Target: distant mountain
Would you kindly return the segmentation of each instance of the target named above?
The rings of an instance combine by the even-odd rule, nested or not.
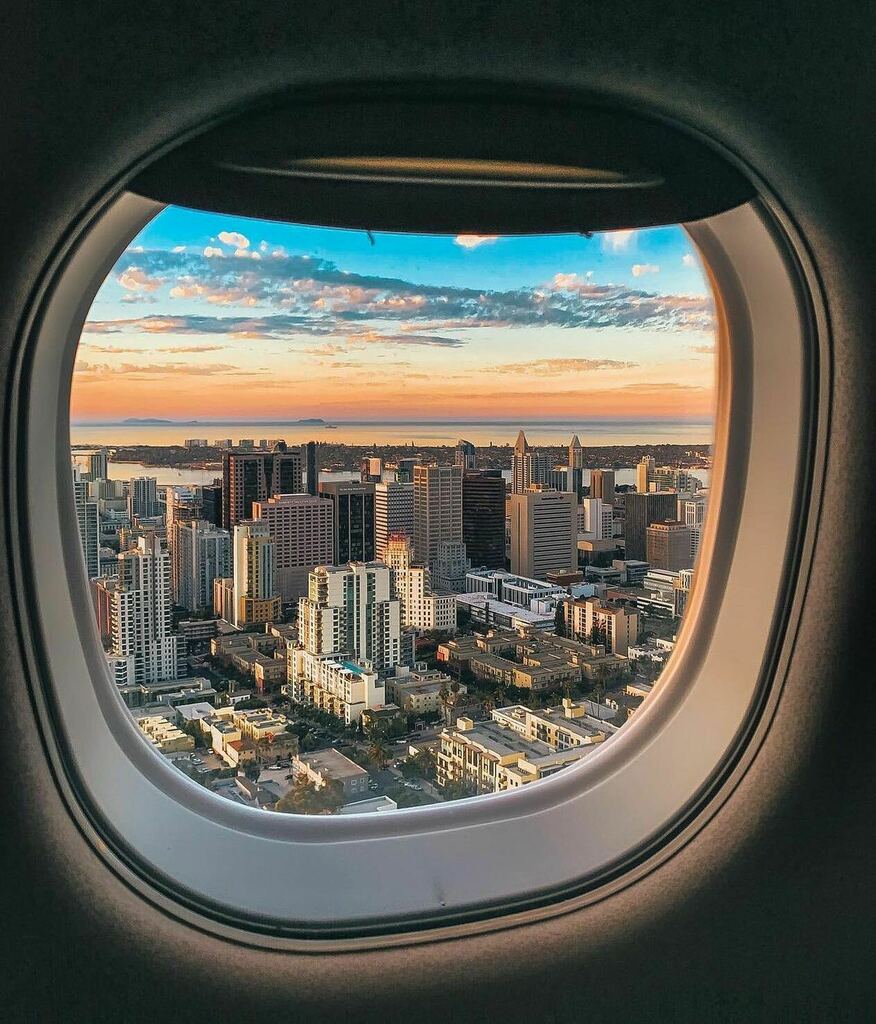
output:
[[[325,424],[325,420],[321,418],[305,418],[295,421],[299,424],[306,425],[321,425]]]
[[[198,421],[177,421],[159,418],[128,418],[122,421],[122,425],[198,425]]]

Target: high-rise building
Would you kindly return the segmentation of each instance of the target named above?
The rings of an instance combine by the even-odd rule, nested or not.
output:
[[[391,571],[385,564],[373,563],[352,563],[346,566],[318,566],[308,577],[308,596],[299,600],[299,640],[304,652],[312,656],[345,656],[361,664],[369,663],[377,671],[388,670],[400,663],[401,617],[400,601],[391,596]],[[313,667],[303,669],[311,673]]]
[[[694,493],[698,490],[700,481],[687,470],[674,467],[665,466],[656,469],[654,473],[654,480],[658,488],[664,490],[668,489],[677,491]]]
[[[130,479],[128,487],[128,515],[132,526],[137,519],[147,519],[159,514],[159,504],[157,498],[157,482],[155,477],[138,477]]]
[[[654,457],[648,456],[644,456],[637,465],[636,470],[636,489],[638,493],[643,494],[651,491],[651,484],[656,482],[656,469]]]
[[[334,540],[334,505],[330,499],[307,494],[276,495],[265,502],[253,502],[253,518],[266,524],[274,543],[276,589],[285,602],[294,600],[306,594],[308,575],[316,565],[332,564]]]
[[[429,566],[435,586],[443,590],[460,591],[464,589],[464,579],[468,566],[462,528],[462,469],[458,466],[415,466],[414,477],[414,555],[418,563]]]
[[[690,591],[693,584],[694,570],[690,569],[686,569],[678,571],[678,576],[674,586],[674,591],[673,595],[674,601],[674,605],[673,609],[675,617],[681,617],[685,612]]]
[[[512,493],[517,494],[524,493],[529,486],[547,483],[552,467],[551,459],[545,454],[530,448],[522,429],[518,435],[512,458]]]
[[[106,448],[101,448],[90,451],[77,453],[77,459],[83,467],[85,472],[91,481],[104,480],[108,479],[108,456]]]
[[[78,466],[72,466],[73,478],[74,502],[78,531],[87,575],[90,580],[100,576],[100,522],[98,501],[88,498],[89,482],[82,479],[82,474]]]
[[[354,561],[371,562],[375,556],[374,516],[375,484],[355,481],[321,483],[320,495],[331,500],[334,505],[334,552],[333,563],[339,565]]]
[[[300,448],[287,448],[285,442],[278,442],[271,452],[239,451],[223,452],[222,509],[222,527],[230,530],[240,522],[252,518],[252,502],[263,501],[277,494],[302,493],[302,457]]]
[[[642,493],[626,492],[624,496],[624,520],[625,558],[642,561],[646,560],[646,530],[652,523],[673,519],[676,514],[677,495],[673,492],[658,492]]]
[[[571,439],[568,452],[568,464],[566,486],[566,490],[579,496],[583,488],[583,478],[585,459],[585,452],[576,433]]]
[[[234,625],[240,626],[279,621],[282,609],[282,601],[275,584],[275,546],[267,524],[257,520],[239,522],[234,529]]]
[[[525,577],[544,579],[547,572],[577,568],[577,503],[573,494],[532,486],[524,494],[512,494],[510,498],[511,538],[511,571]]]
[[[306,493],[314,497],[318,495],[318,488],[319,484],[318,477],[317,443],[313,441],[308,441],[302,447],[303,459],[305,467],[306,481],[305,480]]]
[[[172,580],[172,591],[175,601],[181,604],[180,560],[176,556],[177,542],[177,531],[182,524],[202,519],[202,502],[200,489],[192,486],[170,486],[165,489],[165,523],[167,544],[171,554]],[[211,603],[208,598],[207,606]]]
[[[471,442],[461,438],[457,443],[456,447],[454,464],[459,467],[465,472],[476,469],[476,446]]]
[[[671,520],[650,524],[646,530],[646,559],[653,569],[674,571],[693,568],[691,530],[683,523]]]
[[[615,471],[606,469],[593,469],[590,475],[590,497],[599,498],[610,504],[614,504],[615,492]]]
[[[466,471],[462,480],[463,535],[467,556],[472,566],[503,570],[505,566],[505,510],[506,486],[500,470]]]
[[[414,482],[383,482],[375,485],[374,502],[375,560],[384,562],[386,545],[391,535],[405,534],[413,538],[414,522]]]
[[[412,627],[418,630],[453,630],[456,625],[456,599],[452,593],[433,592],[429,567],[414,564],[411,539],[408,535],[398,534],[390,537],[387,543],[384,560],[391,570],[392,596],[400,601],[401,623],[403,627]]]
[[[400,483],[413,483],[414,468],[418,463],[418,459],[414,458],[397,459],[396,468],[396,481]]]
[[[215,481],[210,485],[203,485],[199,488],[202,508],[202,517],[216,526],[220,526],[222,519],[222,490],[221,481]]]
[[[160,538],[153,534],[139,538],[137,547],[119,554],[119,574],[108,598],[110,618],[111,649],[108,660],[116,682],[120,685],[141,685],[179,678],[183,671],[186,646],[184,640],[172,631],[172,603],[170,557]]]
[[[193,519],[188,521],[175,521],[172,554],[174,597],[177,604],[193,612],[202,611],[213,607],[214,579],[232,576],[232,539],[230,533],[202,519]]]

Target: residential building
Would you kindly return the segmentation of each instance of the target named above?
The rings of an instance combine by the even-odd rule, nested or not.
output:
[[[161,540],[153,534],[139,538],[137,548],[123,552],[118,556],[119,570],[115,585],[107,595],[109,604],[111,649],[107,657],[116,683],[121,686],[135,686],[179,679],[183,672],[186,647],[182,638],[171,630],[172,604],[170,558]]]
[[[579,524],[581,528],[578,533],[595,540],[613,540],[613,504],[597,497],[586,497],[581,500],[579,508],[580,520]]]
[[[552,467],[551,459],[545,454],[530,448],[522,429],[518,435],[512,458],[512,471],[511,488],[512,494],[523,494],[530,486],[546,483]]]
[[[157,482],[155,477],[137,477],[130,479],[128,486],[128,514],[129,520],[132,525],[139,519],[148,519],[159,514],[159,504],[157,498]]]
[[[202,518],[189,521],[175,521],[173,526],[174,538],[172,553],[172,578],[176,603],[190,611],[196,612],[213,608],[214,579],[229,577],[232,572],[232,538],[228,531],[216,527]]]
[[[395,674],[386,679],[386,696],[407,714],[434,714],[442,711],[448,694],[455,693],[456,697],[467,694],[467,687],[462,683],[456,683],[458,688],[455,692],[451,688],[456,681],[449,675],[438,670],[430,670],[423,662],[412,668],[402,666],[396,669]]]
[[[233,624],[239,627],[275,621],[281,619],[282,601],[276,588],[275,575],[275,546],[268,525],[258,520],[240,521],[234,528],[234,615]]]
[[[674,571],[691,568],[693,564],[692,552],[691,529],[679,521],[670,521],[652,523],[646,530],[646,558],[653,568]]]
[[[390,536],[402,534],[413,537],[414,525],[414,483],[392,481],[377,483],[374,490],[374,540],[375,552],[374,556],[377,561],[384,561],[386,545]]]
[[[336,750],[326,750],[317,752],[297,755],[292,762],[293,770],[313,782],[319,790],[330,780],[341,782],[348,803],[367,799],[370,777],[367,771]]]
[[[650,456],[644,456],[637,465],[636,470],[636,491],[641,494],[648,493],[651,489],[651,485],[656,482],[656,466],[654,458]]]
[[[654,523],[671,519],[676,515],[677,495],[673,492],[662,492],[640,493],[628,492],[624,494],[624,529],[625,555],[626,559],[646,560],[646,529]]]
[[[563,570],[577,567],[577,503],[573,494],[535,487],[528,488],[524,493],[513,493],[510,498],[511,532],[511,571],[524,577],[542,579],[551,570]]]
[[[229,531],[239,523],[252,518],[252,507],[254,502],[264,501],[277,494],[302,493],[302,459],[301,450],[297,448],[287,448],[285,442],[278,442],[271,452],[239,451],[223,452],[222,505],[222,526]]]
[[[569,596],[565,587],[542,580],[530,579],[502,570],[473,569],[466,574],[466,592],[470,594],[485,593],[492,595],[496,600],[524,608],[530,608],[533,601]],[[576,578],[581,579],[581,574],[576,574]]]
[[[194,749],[194,738],[179,728],[176,723],[163,715],[149,715],[151,716],[138,718],[137,724],[146,739],[161,753],[167,755],[173,753],[190,751]]]
[[[334,552],[334,504],[330,499],[306,494],[283,494],[253,503],[253,519],[265,524],[274,543],[275,577],[276,592],[286,601],[296,600],[307,593],[307,577],[315,566],[332,563]]]
[[[466,554],[472,566],[493,569],[505,569],[505,510],[506,486],[500,470],[465,471],[462,482],[462,538],[466,546]]]
[[[694,573],[694,569],[685,569],[679,571],[677,579],[674,588],[674,592],[673,613],[675,617],[682,617],[686,609],[690,591],[693,585]]]
[[[375,484],[352,481],[321,483],[319,492],[322,497],[330,499],[334,505],[333,523],[334,535],[332,564],[339,565],[353,561],[368,562],[375,559]]]
[[[234,577],[214,578],[213,591],[213,611],[218,618],[232,624],[235,618],[234,587]]]
[[[399,600],[391,596],[391,571],[385,564],[373,563],[352,563],[346,566],[318,566],[309,576],[308,597],[299,600],[299,637],[302,647],[311,654],[344,655],[360,663],[369,662],[379,671],[389,670],[401,662],[401,609]]]
[[[100,519],[98,502],[88,497],[89,482],[82,478],[82,473],[79,467],[74,465],[72,469],[75,512],[79,536],[87,577],[93,579],[100,576]]]
[[[287,654],[286,677],[288,682],[287,691],[294,701],[309,703],[341,719],[348,725],[357,723],[363,711],[385,705],[386,685],[369,661],[360,662],[324,654],[314,654],[290,642]]]
[[[487,592],[455,594],[457,616],[467,613],[472,623],[492,627],[508,628],[529,627],[540,629],[553,629],[555,624],[556,602],[552,598],[533,602],[529,608],[499,600]]]
[[[635,644],[639,637],[640,621],[639,611],[635,606],[624,603],[604,604],[598,597],[568,600],[564,603],[566,634],[573,639],[586,639],[593,643],[603,644],[606,650],[612,654],[627,656],[629,644]]]
[[[453,593],[432,591],[430,569],[426,566],[414,564],[411,540],[405,533],[390,536],[385,548],[384,561],[391,569],[392,596],[400,601],[401,626],[424,630],[456,630],[456,601]]]
[[[202,517],[216,526],[220,526],[222,522],[222,489],[221,480],[210,485],[203,485],[199,488],[200,492],[202,509]]]
[[[80,451],[76,453],[76,458],[90,481],[106,480],[108,476],[108,455],[106,447],[89,451]]]

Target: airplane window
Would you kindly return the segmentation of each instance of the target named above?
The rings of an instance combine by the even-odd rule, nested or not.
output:
[[[672,657],[691,592],[704,568],[698,561],[710,503],[716,396],[716,312],[710,286],[688,233],[678,226],[577,235],[425,235],[302,226],[167,207],[133,240],[104,282],[85,321],[72,378],[70,437],[76,524],[108,676],[143,740],[192,783],[228,801],[273,814],[368,815],[521,789],[583,762],[635,720]]]

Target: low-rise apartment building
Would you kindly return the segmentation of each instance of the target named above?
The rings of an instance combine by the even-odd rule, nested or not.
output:
[[[293,700],[310,703],[342,719],[348,725],[356,723],[366,708],[375,708],[386,703],[386,686],[369,663],[359,664],[336,654],[314,654],[290,642],[287,652],[287,692]]]
[[[336,750],[329,749],[311,753],[297,755],[292,761],[292,766],[296,775],[302,775],[315,784],[318,789],[323,787],[330,779],[341,783],[347,803],[367,798],[369,794],[368,787],[370,776],[366,770]]]

